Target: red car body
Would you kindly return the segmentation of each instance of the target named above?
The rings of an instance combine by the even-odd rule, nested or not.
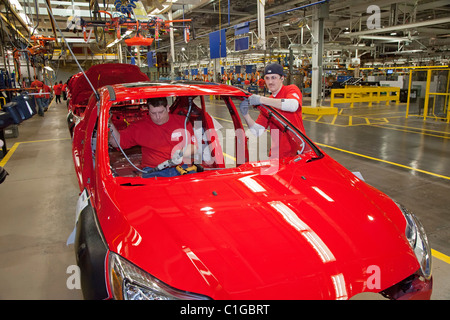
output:
[[[141,84],[105,86],[99,90],[99,102],[93,94],[80,121],[73,130],[73,154],[76,172],[85,204],[80,206],[75,247],[78,263],[81,269],[83,293],[86,299],[131,298],[134,291],[144,290],[138,280],[125,280],[118,270],[134,270],[162,286],[176,298],[247,299],[347,299],[364,292],[380,293],[392,299],[428,299],[431,294],[431,274],[424,275],[419,261],[405,232],[408,228],[408,221],[399,206],[387,196],[358,178],[317,147],[296,129],[292,130],[307,144],[301,155],[267,161],[248,161],[231,168],[220,167],[198,173],[167,178],[145,179],[138,176],[118,176],[113,169],[111,151],[108,145],[108,120],[114,110],[125,104],[156,96],[183,97],[232,97],[238,101],[249,94],[231,86],[212,84]],[[235,128],[243,128],[236,106],[230,98],[228,106]],[[278,168],[273,174],[262,174],[262,170],[272,165],[276,160]],[[272,107],[260,110],[281,118]],[[125,292],[125,281],[137,283]],[[176,100],[172,113],[183,108],[176,105]]]

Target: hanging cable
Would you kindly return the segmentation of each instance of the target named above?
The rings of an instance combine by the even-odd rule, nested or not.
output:
[[[76,63],[83,74],[94,93],[94,94],[96,98],[98,102],[100,99],[98,92],[95,89],[79,63],[78,60],[70,47],[70,46],[66,40],[62,32],[57,24],[53,14],[50,9],[46,1],[44,1],[44,3],[48,10],[49,14],[57,29],[64,41],[67,45],[68,48]]]
[[[114,133],[111,134],[111,135],[115,141],[119,149],[129,163],[137,170],[142,173],[148,173],[148,171],[143,170],[134,165],[134,164],[129,158],[121,147],[119,143],[116,138]],[[108,126],[110,129],[111,131],[111,128],[108,124]]]

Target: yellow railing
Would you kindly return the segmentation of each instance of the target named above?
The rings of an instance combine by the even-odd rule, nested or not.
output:
[[[346,103],[350,103],[352,108],[355,102],[368,102],[371,107],[373,102],[379,103],[384,101],[388,106],[390,101],[395,101],[397,105],[399,103],[400,89],[399,87],[350,87],[352,88],[338,89],[331,89],[331,108],[335,104]],[[343,95],[343,97],[338,97],[335,95]]]

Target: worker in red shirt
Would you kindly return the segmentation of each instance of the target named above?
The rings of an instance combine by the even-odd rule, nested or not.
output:
[[[49,86],[44,83],[43,88],[43,95],[44,107],[44,111],[47,111],[50,103],[51,102],[52,94],[52,90]]]
[[[249,128],[253,134],[260,136],[266,129],[269,125],[267,117],[260,114],[255,122],[248,113],[249,105],[258,105],[262,104],[274,107],[282,115],[292,124],[305,134],[302,118],[302,95],[300,89],[295,85],[290,85],[284,86],[283,83],[285,77],[283,69],[281,65],[275,63],[267,65],[265,69],[264,80],[267,87],[271,94],[268,98],[254,94],[241,102],[240,107],[241,113]],[[290,155],[291,147],[287,139],[286,135],[280,134],[280,141],[273,141],[279,144],[279,157],[281,158]]]
[[[38,112],[39,116],[44,116],[44,112],[45,104],[44,97],[42,93],[44,89],[43,90],[44,83],[39,80],[35,77],[35,79],[31,84],[31,88],[34,88],[35,90],[36,95],[35,96],[36,105],[38,106]]]
[[[43,86],[43,82],[39,80],[35,77],[35,80],[31,83],[31,87],[34,88],[41,87]]]
[[[55,85],[53,86],[54,96],[55,94],[55,99],[56,103],[61,103],[61,99],[62,85],[62,81],[60,81],[60,83],[55,82]]]
[[[67,100],[67,82],[63,84],[62,87],[63,100]]]
[[[120,146],[123,150],[137,145],[141,146],[142,152],[142,162],[143,170],[149,173],[143,173],[143,178],[158,176],[169,177],[179,174],[174,167],[165,168],[160,171],[151,171],[169,159],[172,164],[179,165],[184,161],[184,168],[187,168],[187,163],[191,163],[191,157],[195,154],[197,147],[196,139],[191,124],[188,122],[186,126],[187,132],[187,137],[185,137],[185,117],[175,114],[169,114],[169,108],[166,98],[154,98],[148,100],[150,118],[145,118],[133,123],[125,129],[119,132],[111,122],[110,127],[110,144],[114,147]]]
[[[265,95],[265,82],[264,78],[260,78],[257,82],[257,83],[259,90],[260,93],[263,93],[264,97]]]

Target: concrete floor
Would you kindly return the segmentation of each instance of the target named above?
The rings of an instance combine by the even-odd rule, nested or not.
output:
[[[0,219],[0,299],[82,299],[81,290],[67,290],[66,282],[70,275],[65,272],[72,265],[76,265],[73,246],[66,246],[66,241],[74,226],[76,204],[78,196],[78,186],[73,167],[71,153],[71,141],[65,120],[67,109],[64,104],[57,105],[53,102],[44,117],[35,116],[19,125],[19,136],[14,139],[7,139],[6,143],[10,151],[2,161],[9,175],[0,187],[1,210]]]
[[[44,118],[36,116],[19,125],[19,137],[6,140],[10,152],[0,163],[10,174],[0,188],[1,213],[0,218],[0,299],[82,299],[81,290],[68,288],[67,282],[71,275],[71,267],[76,263],[72,245],[66,247],[66,241],[74,226],[75,208],[78,196],[78,187],[71,158],[71,141],[65,119],[67,112],[65,104],[52,103]],[[419,118],[412,117],[405,119],[405,105],[394,106],[375,105],[369,109],[366,105],[357,105],[351,109],[344,105],[341,114],[337,116],[323,116],[303,115],[306,133],[326,152],[350,170],[361,172],[367,182],[405,205],[421,219],[429,236],[434,255],[433,264],[434,288],[432,299],[450,299],[450,219],[448,210],[450,203],[450,125],[440,121],[430,120],[426,122]],[[309,103],[305,97],[304,106]]]

